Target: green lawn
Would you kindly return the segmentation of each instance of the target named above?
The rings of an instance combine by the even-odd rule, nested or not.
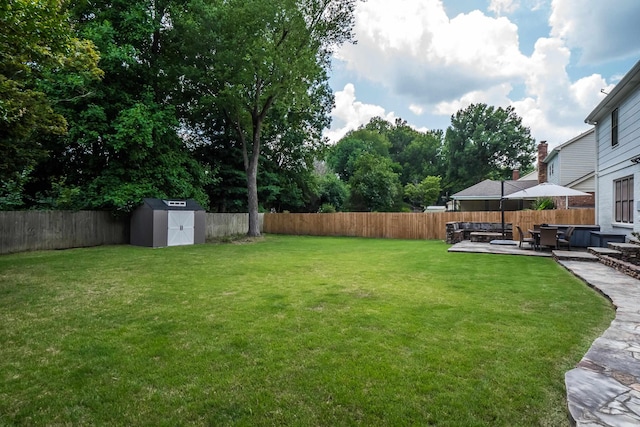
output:
[[[154,425],[338,426],[347,425],[528,426],[568,424],[565,406],[564,373],[575,365],[614,315],[607,301],[549,259],[481,254],[449,254],[443,242],[340,238],[268,236],[264,240],[246,244],[215,244],[157,249],[121,246],[17,254],[0,256],[0,425]]]

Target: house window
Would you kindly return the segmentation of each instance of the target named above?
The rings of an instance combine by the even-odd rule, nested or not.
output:
[[[630,176],[614,181],[615,191],[615,222],[624,223],[633,223],[633,215],[634,193],[633,176]]]
[[[618,108],[617,108],[612,111],[611,118],[611,146],[614,147],[618,145]]]

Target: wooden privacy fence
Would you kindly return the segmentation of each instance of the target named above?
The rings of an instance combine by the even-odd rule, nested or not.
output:
[[[127,243],[129,239],[129,224],[128,220],[115,219],[110,212],[90,211],[9,211],[0,213],[0,253],[17,252],[35,250],[65,249],[69,248]]]
[[[320,213],[302,214],[288,213],[264,214],[264,222],[263,229],[265,233],[299,235],[368,237],[404,239],[429,239],[446,240],[446,223],[454,221],[465,222],[501,222],[501,212],[444,212],[442,213],[336,213],[330,214]],[[514,228],[519,225],[525,232],[535,224],[595,224],[595,209],[572,209],[570,210],[520,211],[505,212],[505,223],[512,223]],[[517,240],[517,232],[513,237]]]
[[[244,234],[248,233],[248,227],[249,217],[248,213],[207,213],[206,218],[206,239],[231,235]],[[264,214],[260,213],[259,215],[259,229],[262,230]]]
[[[401,239],[433,239],[444,240],[446,236],[446,223],[451,221],[472,222],[501,222],[501,212],[445,212],[441,213],[346,213],[324,214],[260,214],[261,232],[277,234],[392,238]],[[116,219],[109,212],[89,211],[11,211],[0,213],[0,254],[33,250],[45,250],[129,243],[129,218]],[[595,209],[577,209],[572,210],[524,211],[505,212],[505,222],[521,226],[524,231],[537,223],[562,224],[595,224]],[[248,229],[248,213],[225,214],[208,213],[206,221],[206,239],[246,233]]]
[[[0,254],[37,250],[67,249],[71,248],[118,244],[126,244],[130,243],[129,217],[116,219],[110,212],[90,211],[6,211],[0,213]],[[206,213],[206,239],[238,234],[246,234],[248,230],[248,213]],[[262,227],[263,214],[259,214],[260,227]]]

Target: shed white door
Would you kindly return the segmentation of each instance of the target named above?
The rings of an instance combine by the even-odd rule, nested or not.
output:
[[[194,243],[194,235],[195,215],[194,211],[168,211],[168,227],[167,244],[168,246],[189,245]]]

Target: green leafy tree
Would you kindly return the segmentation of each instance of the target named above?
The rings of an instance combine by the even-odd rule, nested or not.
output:
[[[445,171],[442,166],[441,155],[443,139],[443,132],[439,130],[422,132],[410,127],[405,120],[399,118],[391,123],[379,117],[373,117],[363,129],[376,133],[384,137],[388,144],[385,152],[380,154],[387,155],[395,162],[401,165],[402,169],[400,179],[403,184],[418,182],[430,175],[443,175]]]
[[[268,210],[272,207],[278,211],[286,210],[292,212],[306,211],[314,202],[318,193],[318,181],[314,166],[315,159],[323,157],[327,142],[321,135],[321,130],[329,126],[333,98],[326,82],[314,88],[313,101],[303,110],[292,109],[290,106],[277,103],[272,107],[262,135],[262,154],[260,160],[261,169],[258,176],[258,193],[261,204]],[[264,197],[262,189],[269,184],[278,191],[269,197]],[[268,182],[264,180],[267,170],[272,178]]]
[[[362,128],[349,133],[328,150],[327,159],[327,163],[330,168],[339,175],[342,180],[349,181],[355,170],[355,165],[360,156],[366,153],[373,154],[384,157],[389,157],[390,142],[379,130]]]
[[[434,204],[438,199],[441,189],[440,185],[441,183],[441,177],[437,176],[429,176],[417,184],[409,183],[404,188],[404,195],[410,202],[414,208],[424,209],[424,207]]]
[[[319,92],[326,91],[326,73],[332,49],[352,39],[353,16],[356,0],[280,0],[267,2],[256,0],[219,0],[208,3],[191,1],[184,17],[176,17],[175,24],[185,43],[183,59],[185,67],[184,90],[197,92],[201,95],[195,102],[201,111],[209,106],[216,110],[212,116],[223,117],[235,132],[241,150],[247,181],[249,220],[248,236],[258,236],[258,167],[262,152],[263,135],[270,122],[270,112],[304,111],[316,101]],[[311,139],[320,132],[313,128],[307,135]]]
[[[508,179],[513,169],[524,171],[530,170],[534,161],[535,143],[528,128],[522,125],[522,120],[515,112],[513,107],[497,108],[483,104],[472,104],[468,108],[458,111],[451,119],[451,124],[445,134],[444,155],[446,166],[445,187],[454,193],[485,179]]]
[[[99,0],[91,2],[82,1],[75,4],[71,14],[75,26],[81,35],[92,40],[101,52],[101,66],[104,71],[104,80],[85,85],[85,95],[77,96],[76,89],[68,75],[58,74],[46,90],[68,99],[55,107],[70,122],[67,136],[44,141],[51,156],[34,171],[38,179],[33,183],[31,192],[42,204],[61,199],[72,190],[80,189],[76,207],[128,212],[137,206],[144,197],[194,198],[204,205],[209,205],[204,187],[215,181],[215,169],[203,167],[195,160],[187,139],[182,135],[178,114],[171,95],[177,91],[178,81],[174,70],[180,62],[174,51],[170,35],[174,31],[168,24],[175,2],[146,0]]]
[[[358,158],[355,163],[355,169],[353,175],[349,181],[350,193],[350,209],[354,211],[396,211],[400,209],[402,202],[403,189],[400,183],[398,173],[393,170],[396,166],[389,158],[369,153],[365,153]]]
[[[334,174],[328,173],[319,178],[319,189],[318,193],[319,203],[322,205],[332,205],[336,211],[343,211],[349,198],[349,190],[347,185]]]
[[[0,199],[11,202],[2,207],[20,207],[22,203],[22,193],[31,173],[39,161],[46,157],[47,152],[37,138],[44,135],[63,135],[67,130],[67,124],[63,116],[54,110],[55,104],[64,100],[49,97],[42,88],[53,73],[64,73],[80,84],[101,78],[102,73],[97,65],[99,57],[92,43],[77,36],[69,21],[65,2],[54,0],[18,0],[0,3],[0,180],[3,184],[0,190]]]

